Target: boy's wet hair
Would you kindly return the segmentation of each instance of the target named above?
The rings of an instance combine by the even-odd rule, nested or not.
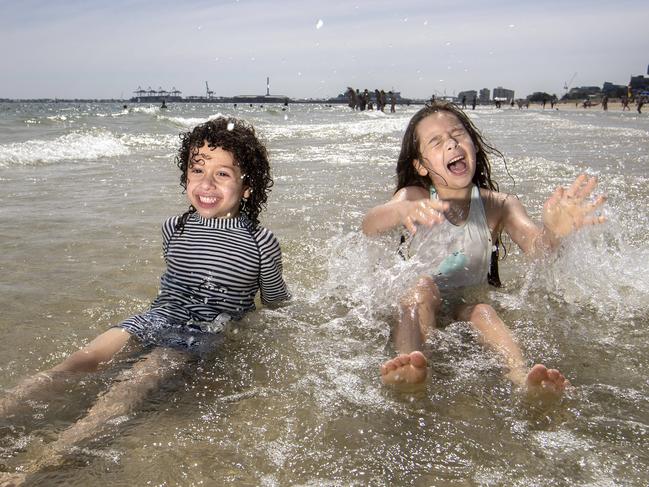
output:
[[[455,115],[462,124],[472,140],[476,150],[476,169],[472,182],[479,187],[498,191],[498,184],[491,179],[491,168],[489,156],[494,155],[504,159],[503,154],[485,141],[479,131],[464,112],[454,104],[446,101],[434,101],[429,103],[412,117],[406,129],[403,139],[400,153],[397,164],[397,187],[395,192],[407,186],[418,186],[428,189],[431,184],[430,178],[419,175],[413,164],[413,160],[422,160],[422,155],[420,149],[420,142],[417,136],[417,128],[419,123],[428,116],[441,112],[447,112]]]
[[[240,169],[243,176],[244,185],[250,188],[250,196],[245,200],[241,201],[240,212],[246,215],[255,229],[259,224],[258,216],[265,207],[270,189],[273,185],[267,151],[265,147],[257,137],[254,128],[249,124],[239,119],[228,117],[219,117],[194,127],[192,131],[181,134],[181,146],[176,158],[176,163],[181,171],[180,184],[186,191],[187,185],[187,174],[190,163],[205,143],[212,149],[219,147],[231,153],[235,163]],[[179,223],[183,225],[189,215],[197,211],[191,205],[189,210],[183,217]]]
[[[405,132],[397,164],[397,185],[396,192],[407,186],[419,186],[428,190],[433,181],[427,176],[421,176],[414,167],[413,161],[423,159],[420,148],[420,141],[417,136],[417,128],[419,123],[428,116],[441,112],[447,112],[457,117],[469,135],[475,147],[476,153],[476,170],[472,182],[480,188],[498,191],[498,185],[491,177],[491,168],[489,156],[498,156],[505,162],[504,155],[484,140],[481,134],[463,110],[450,102],[436,100],[429,103],[411,118]],[[495,249],[492,251],[490,269],[487,277],[489,284],[500,288],[501,282],[499,277],[498,262],[502,238],[502,230],[494,243]]]

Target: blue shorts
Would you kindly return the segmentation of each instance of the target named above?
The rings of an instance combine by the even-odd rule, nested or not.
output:
[[[201,353],[211,351],[221,341],[231,317],[228,313],[220,313],[213,321],[199,321],[191,320],[187,322],[178,321],[155,310],[151,310],[131,317],[114,327],[122,328],[135,337],[145,346],[163,346]]]

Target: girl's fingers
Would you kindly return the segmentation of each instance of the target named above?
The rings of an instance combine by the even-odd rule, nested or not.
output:
[[[583,219],[583,226],[590,226],[605,223],[606,221],[606,217],[604,216],[590,216],[592,217],[587,217]]]
[[[404,222],[404,225],[409,232],[413,235],[416,233],[417,228],[412,218],[407,216]]]
[[[598,181],[596,177],[592,177],[587,179],[583,185],[579,189],[577,196],[582,199],[588,198],[595,188],[597,187]]]
[[[555,189],[555,190],[550,196],[546,202],[546,206],[552,207],[553,206],[557,204],[563,197],[565,192],[564,188],[560,186]]]
[[[580,193],[580,189],[585,181],[587,176],[584,174],[580,174],[575,180],[568,190],[566,192],[566,197],[570,199],[577,197]]]
[[[600,207],[604,204],[606,200],[606,196],[600,195],[595,201],[585,206],[586,212],[590,214],[591,213],[593,213],[596,209]]]

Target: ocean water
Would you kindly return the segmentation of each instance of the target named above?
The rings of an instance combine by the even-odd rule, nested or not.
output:
[[[167,216],[183,212],[186,206],[174,160],[179,133],[222,113],[251,121],[269,148],[275,183],[262,223],[276,233],[283,248],[285,275],[294,296],[291,302],[275,310],[261,308],[236,324],[213,355],[194,363],[148,398],[141,407],[68,452],[62,465],[29,477],[33,485],[418,485],[646,485],[649,477],[649,117],[635,113],[591,110],[496,110],[480,106],[469,114],[490,142],[503,152],[507,162],[494,161],[493,172],[502,190],[519,195],[531,216],[538,220],[542,204],[554,188],[585,172],[599,177],[600,191],[608,195],[605,224],[583,230],[565,241],[554,258],[530,263],[512,244],[500,266],[503,288],[486,290],[487,297],[513,331],[530,363],[540,362],[561,369],[576,388],[557,404],[532,404],[521,398],[504,378],[495,356],[482,348],[466,324],[449,322],[431,338],[431,379],[424,393],[395,393],[381,386],[377,368],[394,353],[388,343],[399,292],[412,275],[406,264],[397,261],[393,235],[369,241],[359,233],[364,212],[391,197],[401,136],[417,106],[399,107],[396,114],[350,112],[346,106],[294,105],[288,107],[177,104],[162,112],[158,107],[102,104],[0,104],[0,388],[9,389],[25,377],[52,366],[115,323],[146,308],[156,294],[162,268],[160,224]],[[76,421],[137,357],[137,351],[120,354],[114,367],[74,382],[52,397],[34,397],[17,416],[0,419],[0,472],[14,471],[40,455],[55,436]]]

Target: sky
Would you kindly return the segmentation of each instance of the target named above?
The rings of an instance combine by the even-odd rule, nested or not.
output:
[[[205,81],[216,96],[259,95],[266,94],[266,78],[270,76],[270,94],[299,98],[326,98],[345,92],[346,87],[394,90],[409,98],[428,98],[432,95],[452,95],[464,90],[501,87],[515,90],[517,98],[539,91],[562,96],[566,86],[600,86],[606,81],[626,85],[632,75],[647,75],[649,60],[649,2],[637,0],[565,0],[561,1],[491,0],[344,0],[188,0],[182,1],[160,0],[0,0],[0,58],[2,62],[0,98],[130,98],[138,87],[181,91],[183,96],[206,95]]]

